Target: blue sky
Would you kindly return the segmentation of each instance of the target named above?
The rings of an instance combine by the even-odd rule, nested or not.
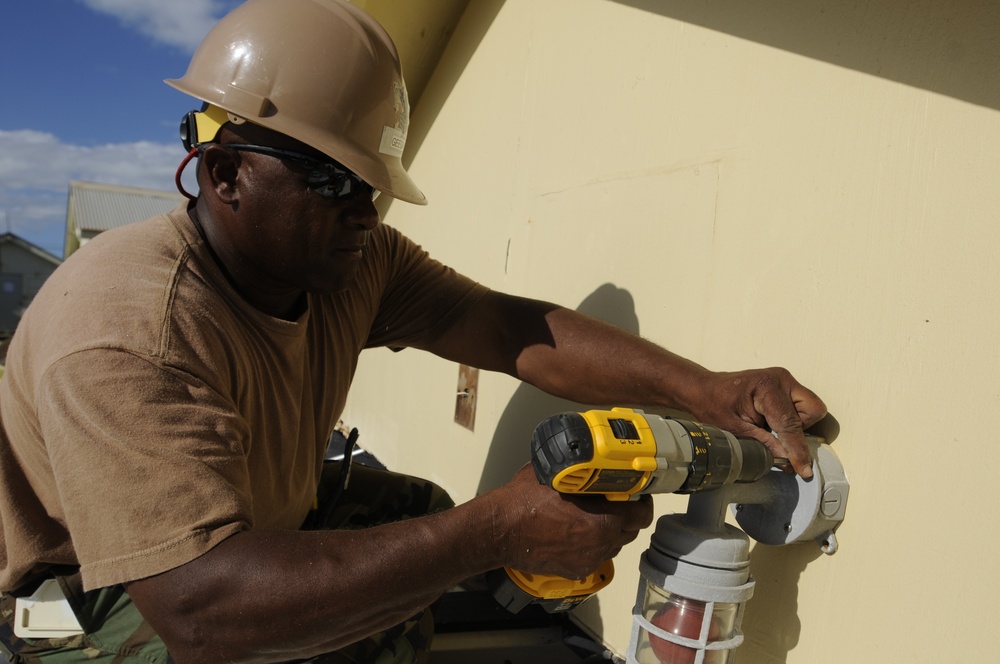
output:
[[[163,84],[163,79],[182,76],[195,46],[215,21],[240,1],[236,0],[0,0],[0,232],[13,232],[57,256],[62,256],[69,180],[82,180],[172,190],[174,172],[184,153],[177,136],[180,117],[200,103]]]

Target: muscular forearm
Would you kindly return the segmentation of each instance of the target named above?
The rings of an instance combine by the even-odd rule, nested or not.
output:
[[[235,535],[201,557],[170,572],[128,584],[128,592],[178,662],[276,662],[310,657],[339,648],[407,619],[462,580],[507,565],[528,573],[583,578],[633,540],[652,520],[651,502],[614,502],[564,496],[538,483],[530,466],[525,466],[506,484],[460,506],[433,515],[364,530],[315,532],[248,532]]]
[[[577,312],[545,302],[491,292],[428,349],[444,357],[484,369],[502,371],[556,396],[586,404],[660,406],[686,409],[697,400],[696,392],[708,372],[700,366],[620,328]]]
[[[444,514],[364,530],[304,532],[271,531],[239,533],[193,562],[164,574],[128,585],[128,591],[142,612],[166,642],[176,662],[271,662],[308,657],[336,649],[407,619],[463,579],[502,565],[496,553],[503,550],[492,535],[493,506],[487,500],[455,508]]]
[[[485,369],[503,371],[532,384],[549,393],[584,404],[678,408],[740,436],[753,437],[769,446],[775,455],[789,458],[794,468],[804,476],[811,474],[803,431],[826,415],[826,407],[817,395],[797,382],[788,371],[780,368],[756,369],[734,372],[713,372],[614,326],[554,305],[492,292],[482,300],[428,349],[445,357]]]
[[[708,373],[705,369],[650,342],[614,326],[563,308],[555,308],[546,313],[545,320],[553,338],[553,344],[534,344],[525,346],[516,360],[516,376],[549,393],[585,404],[659,406],[687,409],[696,401],[694,393]]]

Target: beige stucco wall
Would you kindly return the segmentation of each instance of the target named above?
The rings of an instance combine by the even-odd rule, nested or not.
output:
[[[473,0],[415,110],[412,173],[432,201],[426,208],[393,204],[385,216],[442,260],[494,288],[555,301],[610,320],[717,370],[782,364],[822,395],[842,427],[834,447],[848,470],[853,489],[837,555],[825,558],[808,546],[753,549],[757,593],[748,606],[741,663],[923,662],[996,662],[991,639],[1000,579],[994,559],[1000,463],[1000,314],[997,307],[1000,235],[1000,12],[995,2],[787,1],[658,2],[597,0]],[[392,467],[431,477],[463,500],[503,480],[521,461],[533,423],[562,406],[502,376],[481,376],[475,433],[453,424],[457,366],[419,353],[378,350],[364,354],[345,417],[362,431],[362,442]],[[645,534],[620,556],[615,584],[578,610],[578,619],[620,653],[627,647],[638,555],[649,541]],[[656,500],[659,513],[683,509],[684,500],[671,495]]]

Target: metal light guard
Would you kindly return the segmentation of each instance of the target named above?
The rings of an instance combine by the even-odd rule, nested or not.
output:
[[[808,437],[814,477],[807,481],[777,468],[756,483],[729,485],[718,490],[690,495],[687,513],[666,515],[659,518],[649,547],[640,560],[640,575],[626,664],[733,664],[743,637],[740,627],[745,606],[753,593],[754,581],[750,576],[749,538],[771,546],[815,540],[826,554],[835,554],[838,545],[834,532],[845,516],[849,485],[843,467],[828,445],[820,438]],[[730,506],[740,527],[725,523]]]

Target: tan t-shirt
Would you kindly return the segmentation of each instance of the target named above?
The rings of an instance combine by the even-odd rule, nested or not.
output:
[[[309,296],[307,312],[294,322],[271,318],[248,305],[227,282],[182,207],[172,213],[102,234],[66,261],[45,284],[21,322],[10,349],[0,389],[0,590],[11,590],[53,565],[80,566],[87,590],[142,578],[185,564],[236,532],[252,529],[293,529],[300,526],[313,501],[327,440],[343,408],[361,349],[376,346],[420,346],[431,341],[487,290],[442,265],[396,231],[381,224],[373,233],[355,285],[341,294]]]

